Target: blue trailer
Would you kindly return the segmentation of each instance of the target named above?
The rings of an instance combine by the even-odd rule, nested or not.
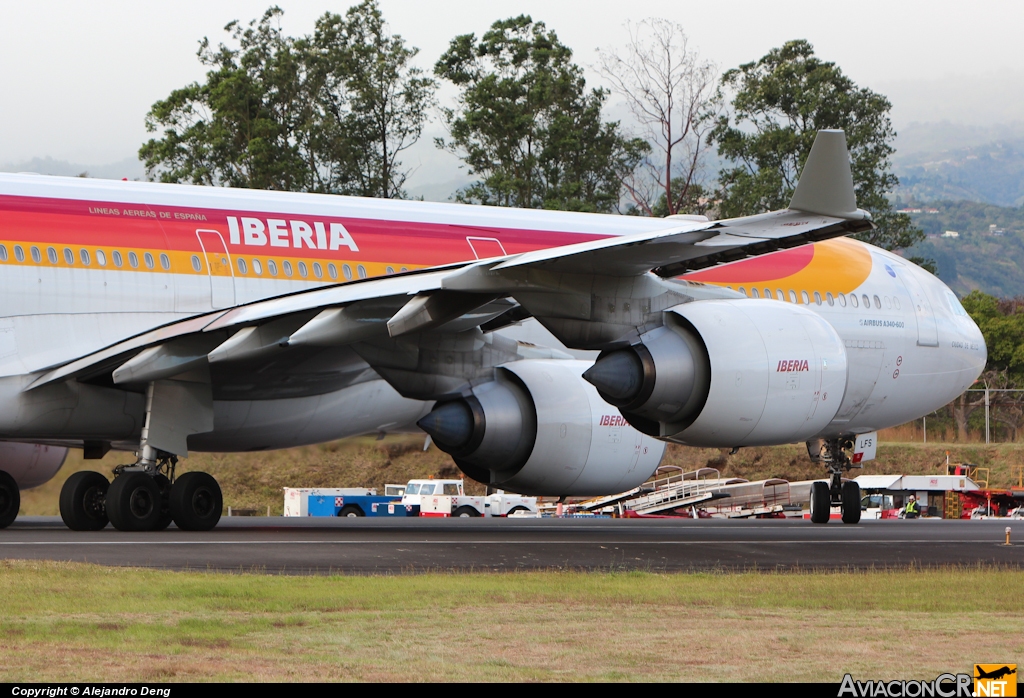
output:
[[[308,516],[357,517],[365,516],[376,517],[405,517],[418,515],[418,507],[411,505],[403,505],[400,498],[392,496],[357,495],[340,495],[336,496],[311,494],[308,498]]]

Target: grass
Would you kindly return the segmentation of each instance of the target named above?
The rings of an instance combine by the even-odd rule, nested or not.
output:
[[[1024,663],[1024,644],[1014,612],[1024,594],[1024,580],[1018,571],[960,569],[908,571],[692,574],[534,572],[499,574],[428,574],[391,577],[288,577],[138,570],[69,563],[0,561],[0,590],[5,612],[0,623],[0,681],[298,681],[321,680],[394,681],[635,681],[838,681],[846,671],[859,678],[932,678],[944,671],[968,671],[975,661]]]
[[[204,470],[216,476],[224,491],[224,507],[247,508],[279,516],[283,512],[283,487],[376,487],[382,495],[384,483],[403,483],[413,478],[438,477],[463,477],[450,458],[433,446],[424,452],[422,436],[397,435],[378,441],[370,437],[358,437],[316,446],[269,452],[221,454],[194,453],[179,464],[179,471]],[[944,473],[945,453],[950,451],[950,462],[968,462],[991,468],[991,486],[1007,487],[1018,482],[1018,470],[1024,462],[1024,444],[968,444],[891,442],[883,431],[877,459],[853,474],[911,474]],[[756,480],[775,476],[794,481],[823,477],[824,468],[809,461],[803,444],[742,449],[733,456],[725,449],[689,448],[670,443],[663,463],[678,465],[687,470],[714,466],[725,476]],[[22,493],[22,515],[57,515],[60,488],[68,477],[79,470],[96,470],[108,475],[117,464],[131,461],[130,454],[111,452],[103,460],[84,460],[80,450],[72,450],[58,475],[43,486]],[[472,494],[483,494],[483,486],[467,479],[467,490]],[[892,436],[904,435],[896,430]]]

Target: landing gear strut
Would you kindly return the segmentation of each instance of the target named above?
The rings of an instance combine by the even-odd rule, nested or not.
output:
[[[832,505],[841,508],[843,524],[857,524],[861,517],[861,496],[859,484],[851,480],[843,481],[843,475],[850,470],[861,466],[852,463],[846,452],[853,448],[853,442],[846,438],[833,438],[817,442],[808,442],[808,449],[812,459],[822,461],[829,470],[829,482],[814,482],[811,487],[810,506],[810,517],[812,522],[821,524],[829,522]],[[814,447],[818,449],[815,454]]]

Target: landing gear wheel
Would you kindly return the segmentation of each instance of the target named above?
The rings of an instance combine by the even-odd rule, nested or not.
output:
[[[4,471],[0,471],[0,529],[8,527],[16,518],[20,509],[20,490],[17,483],[11,475]]]
[[[114,527],[122,531],[155,531],[161,515],[161,496],[160,487],[153,477],[142,472],[126,472],[116,477],[107,490],[106,501],[106,513]]]
[[[856,482],[848,480],[842,484],[842,501],[841,505],[842,515],[842,520],[844,524],[855,524],[859,522],[861,517],[861,494],[859,484]]]
[[[822,524],[828,523],[831,509],[830,492],[828,483],[817,481],[812,483],[810,493],[810,519],[813,523]]]
[[[201,472],[189,472],[177,478],[170,490],[170,509],[173,520],[179,529],[193,531],[207,531],[215,527],[221,517],[223,505],[222,492],[217,482],[211,475]]]
[[[344,505],[337,515],[339,517],[343,517],[356,518],[366,516],[358,505]]]
[[[160,517],[155,528],[152,530],[159,531],[164,530],[169,526],[173,519],[170,508],[170,493],[172,485],[168,477],[162,473],[158,473],[153,479],[158,485],[161,491],[160,506]]]
[[[464,518],[475,517],[479,517],[479,512],[474,508],[470,506],[460,506],[452,513],[452,517]]]
[[[61,489],[59,500],[59,510],[64,523],[73,531],[93,531],[105,528],[109,521],[106,509],[106,499],[110,483],[104,475],[91,471],[81,471],[71,475]]]

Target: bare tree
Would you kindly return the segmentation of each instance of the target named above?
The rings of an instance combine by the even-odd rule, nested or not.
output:
[[[633,203],[642,214],[650,216],[674,215],[681,212],[704,213],[708,206],[702,185],[702,161],[708,147],[707,136],[721,107],[722,101],[717,89],[717,68],[713,63],[701,60],[696,50],[690,50],[682,25],[659,18],[649,18],[637,24],[627,23],[630,40],[621,54],[611,50],[598,50],[600,60],[597,70],[611,83],[613,90],[623,96],[651,150],[643,166],[623,175],[622,183]]]

